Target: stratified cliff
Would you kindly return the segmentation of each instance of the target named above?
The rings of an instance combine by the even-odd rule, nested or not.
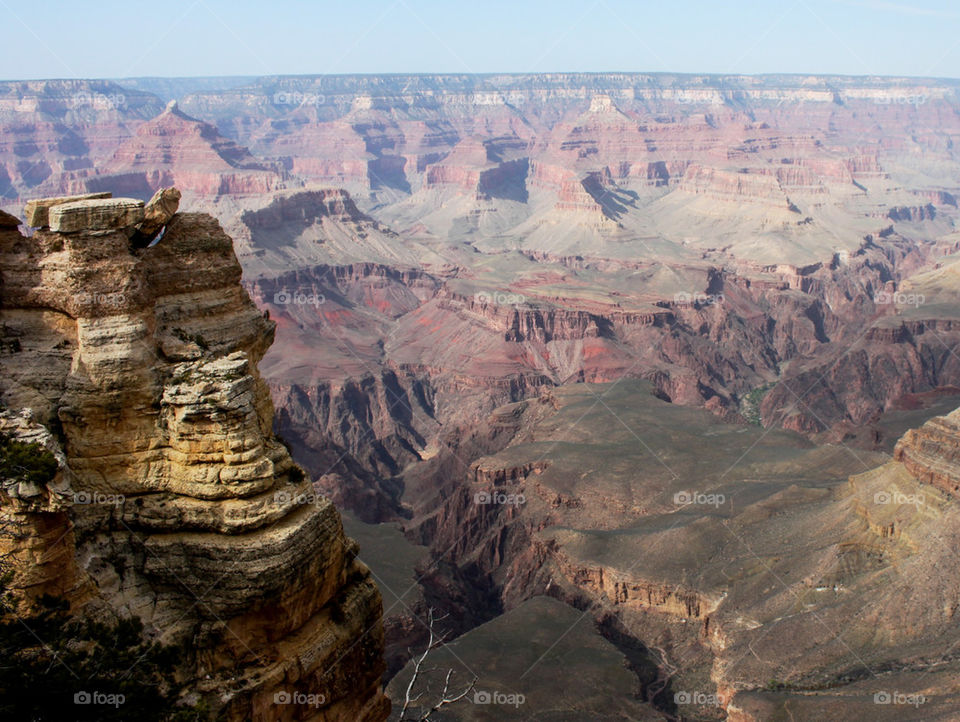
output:
[[[925,483],[930,484],[949,494],[956,496],[960,493],[960,422],[960,408],[945,416],[935,417],[918,429],[909,430],[896,445],[894,455],[915,478]]]
[[[0,217],[0,431],[47,447],[58,460],[59,472],[48,484],[3,484],[0,513],[32,529],[24,538],[4,541],[21,565],[13,584],[29,599],[47,592],[65,597],[75,610],[139,616],[153,638],[193,650],[182,671],[192,692],[228,720],[381,720],[390,708],[381,690],[383,641],[381,597],[366,567],[356,559],[357,545],[344,535],[339,514],[330,501],[318,495],[272,430],[273,405],[256,366],[273,340],[274,324],[259,313],[240,284],[241,271],[230,239],[211,216],[148,207],[145,225],[143,201],[101,197],[28,203],[28,223],[39,227],[29,237],[20,233],[12,216]]]

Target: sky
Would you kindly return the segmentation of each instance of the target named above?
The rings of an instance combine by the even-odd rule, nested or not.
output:
[[[960,1],[909,2],[879,0],[733,0],[721,1],[619,0],[536,1],[348,0],[337,2],[298,0],[205,0],[58,2],[47,0],[0,0],[5,29],[0,51],[0,79],[370,73],[599,72],[612,71],[742,74],[779,73],[960,77]]]

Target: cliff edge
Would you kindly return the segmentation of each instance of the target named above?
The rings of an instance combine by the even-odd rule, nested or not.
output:
[[[31,235],[18,231],[19,219],[3,213],[0,224],[0,434],[45,447],[58,462],[55,475],[45,483],[4,480],[0,493],[0,515],[30,533],[2,540],[18,571],[11,586],[29,601],[49,593],[67,599],[76,613],[139,617],[152,638],[190,650],[183,672],[193,695],[229,720],[383,720],[390,710],[380,682],[383,667],[382,599],[332,503],[319,495],[272,430],[273,404],[256,366],[273,340],[274,324],[258,311],[240,284],[241,270],[230,240],[216,220],[205,214],[175,212],[179,194],[168,189],[149,203],[104,194],[28,202],[25,212]]]

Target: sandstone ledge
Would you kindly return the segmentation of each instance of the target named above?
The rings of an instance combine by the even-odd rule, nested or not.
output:
[[[130,227],[144,220],[144,205],[142,201],[125,198],[91,199],[55,205],[49,211],[49,223],[51,231],[65,233],[84,231],[90,232],[118,230]]]
[[[47,227],[49,223],[49,212],[51,208],[61,204],[70,203],[87,200],[112,198],[112,194],[108,192],[103,192],[79,195],[29,200],[24,207],[24,214],[27,225],[37,228]]]

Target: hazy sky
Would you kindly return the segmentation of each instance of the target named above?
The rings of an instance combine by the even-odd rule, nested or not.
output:
[[[0,0],[5,30],[0,49],[0,78],[168,76],[419,72],[660,71],[734,73],[796,72],[960,77],[960,2],[947,0],[910,3],[880,0],[730,0],[722,2],[591,0],[442,2],[438,0],[348,0],[344,2],[191,0],[161,3],[136,0],[83,2]]]

